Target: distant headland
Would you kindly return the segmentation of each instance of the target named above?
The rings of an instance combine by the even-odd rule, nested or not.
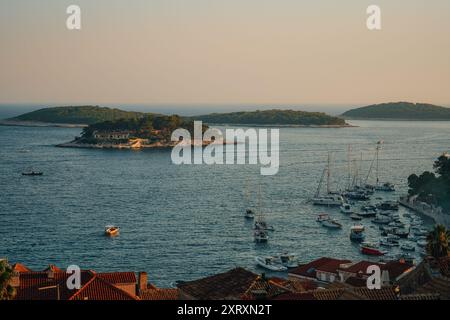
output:
[[[354,120],[411,120],[434,121],[450,121],[450,108],[422,103],[398,102],[394,103],[385,103],[372,105],[350,110],[342,114],[341,117],[345,119]]]

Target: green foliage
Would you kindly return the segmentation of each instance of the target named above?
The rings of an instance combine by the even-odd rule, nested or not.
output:
[[[52,123],[77,124],[90,124],[107,121],[115,121],[121,119],[138,119],[144,116],[144,113],[125,111],[118,109],[94,106],[70,106],[66,107],[58,107],[41,109],[10,119],[14,121],[28,121]]]
[[[449,253],[449,249],[448,247],[450,236],[450,231],[446,229],[445,225],[436,225],[432,231],[427,235],[427,253],[435,258],[447,257]]]
[[[15,291],[14,289],[10,284],[12,278],[14,274],[14,272],[10,265],[4,260],[0,260],[0,300],[9,300],[13,299],[15,295]]]
[[[225,113],[221,114],[217,113],[192,117],[190,118],[196,120],[201,120],[207,123],[238,124],[275,125],[346,125],[345,120],[336,117],[330,116],[324,113],[287,110],[271,110],[259,111],[260,110],[252,112],[243,112]]]
[[[446,210],[450,210],[450,157],[443,155],[434,162],[434,167],[436,174],[429,172],[425,172],[418,176],[414,174],[408,177],[409,195],[417,195],[419,200],[432,204],[440,206]]]
[[[188,130],[192,133],[194,128],[193,121],[184,120],[178,115],[165,116],[155,115],[146,115],[137,119],[121,119],[114,121],[107,121],[93,124],[83,129],[82,137],[85,143],[94,143],[94,131],[104,131],[108,132],[117,131],[128,131],[133,137],[153,140],[166,141],[170,141],[171,135],[173,131],[179,128],[184,128]],[[203,126],[203,131],[207,130],[207,126]]]
[[[372,105],[347,111],[342,116],[346,118],[363,119],[396,119],[425,120],[450,120],[450,108],[443,107],[429,104],[425,104],[404,102],[398,102],[396,103],[388,103]]]

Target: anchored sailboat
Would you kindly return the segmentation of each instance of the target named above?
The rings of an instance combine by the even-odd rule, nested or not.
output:
[[[312,200],[313,205],[330,206],[341,206],[344,202],[344,200],[340,194],[335,193],[331,192],[331,155],[332,154],[328,153],[328,158],[327,165],[323,171],[316,193]],[[326,174],[327,178],[327,191],[325,195],[321,195],[321,191],[323,182]]]

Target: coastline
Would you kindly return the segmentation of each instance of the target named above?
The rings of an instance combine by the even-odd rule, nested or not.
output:
[[[79,124],[57,123],[52,123],[33,121],[16,121],[4,120],[0,120],[0,125],[5,126],[12,126],[33,127],[51,127],[72,128],[83,128],[89,126],[86,124]]]

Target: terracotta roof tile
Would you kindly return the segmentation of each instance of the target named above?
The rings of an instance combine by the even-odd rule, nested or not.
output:
[[[243,296],[258,277],[258,275],[242,268],[236,268],[227,272],[214,275],[204,278],[179,284],[178,287],[182,293],[184,293],[196,299],[205,300],[237,299]]]
[[[178,300],[179,293],[177,288],[169,288],[165,289],[159,288],[155,288],[157,289],[148,289],[143,291],[140,296],[141,300]]]
[[[111,272],[109,273],[98,273],[97,275],[108,282],[112,284],[121,284],[136,283],[136,274],[133,272]]]
[[[308,263],[300,266],[290,271],[289,273],[294,275],[298,275],[311,278],[316,278],[316,270],[320,268],[325,265],[330,264],[330,266],[334,263],[338,261],[340,262],[344,260],[339,260],[331,258],[325,257],[323,257]]]
[[[28,268],[24,265],[19,263],[15,263],[13,266],[14,271],[19,272],[28,272],[32,271],[32,270]]]
[[[113,285],[104,280],[101,277],[93,275],[95,276],[79,290],[79,291],[69,298],[69,300],[138,300],[137,296],[133,296],[122,290],[117,288]]]

